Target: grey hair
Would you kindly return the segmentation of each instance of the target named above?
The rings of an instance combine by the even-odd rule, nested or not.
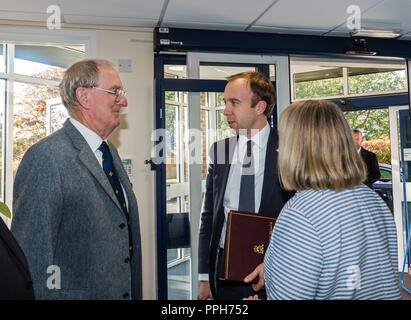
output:
[[[63,78],[59,86],[60,93],[62,101],[64,105],[70,113],[79,103],[77,99],[76,93],[76,89],[80,87],[84,87],[89,88],[96,86],[98,83],[100,72],[99,67],[106,66],[113,67],[112,63],[106,60],[100,59],[86,59],[77,62],[72,65],[66,70]]]

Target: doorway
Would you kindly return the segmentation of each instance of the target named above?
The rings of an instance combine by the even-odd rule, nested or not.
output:
[[[253,70],[265,74],[273,83],[277,91],[277,107],[271,118],[271,125],[276,127],[278,111],[290,104],[289,62],[287,56],[272,56],[225,54],[193,53],[189,52],[186,56],[157,55],[156,60],[156,124],[157,134],[155,138],[156,150],[151,157],[155,162],[157,193],[157,245],[158,267],[158,299],[180,299],[196,299],[199,285],[198,271],[198,235],[208,162],[208,152],[213,142],[232,135],[223,115],[224,106],[223,95],[227,77],[240,72]]]

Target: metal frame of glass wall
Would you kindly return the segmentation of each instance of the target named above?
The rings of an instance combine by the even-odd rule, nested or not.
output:
[[[295,35],[259,34],[255,33],[251,34],[237,32],[227,32],[181,29],[170,29],[168,34],[160,34],[155,30],[155,50],[163,52],[155,54],[156,104],[156,128],[165,127],[160,117],[164,103],[162,96],[165,88],[197,92],[209,90],[214,91],[221,89],[219,81],[211,80],[188,80],[184,83],[170,79],[162,79],[162,67],[168,59],[174,64],[178,59],[182,65],[186,63],[186,53],[190,50],[194,51],[230,53],[239,54],[243,53],[276,54],[311,56],[321,57],[325,61],[329,58],[333,59],[340,58],[349,61],[352,56],[342,54],[350,40],[344,38]],[[371,39],[373,47],[383,56],[405,59],[407,66],[408,92],[388,92],[382,95],[381,94],[345,97],[324,97],[342,107],[344,111],[352,111],[370,109],[387,108],[391,106],[410,105],[409,84],[411,84],[411,42],[407,42],[379,39]],[[165,299],[167,295],[167,288],[163,285],[167,283],[166,263],[162,249],[166,247],[165,238],[166,226],[160,212],[164,212],[164,196],[166,191],[162,189],[160,181],[164,181],[164,168],[160,165],[157,169],[157,204],[158,274],[158,299]],[[179,44],[174,46],[162,45],[162,38],[167,38],[171,42]],[[288,105],[279,103],[280,107],[278,114]],[[172,51],[182,52],[182,56],[167,53]]]

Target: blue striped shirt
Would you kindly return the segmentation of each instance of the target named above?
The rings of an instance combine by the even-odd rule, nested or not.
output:
[[[264,261],[266,287],[268,299],[401,299],[398,276],[397,241],[395,224],[391,212],[380,197],[364,184],[337,192],[329,190],[316,191],[312,190],[305,190],[297,193],[283,208],[274,227],[270,242]]]

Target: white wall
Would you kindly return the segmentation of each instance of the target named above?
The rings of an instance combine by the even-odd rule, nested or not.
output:
[[[97,30],[96,51],[97,57],[106,59],[118,66],[118,59],[132,59],[132,73],[119,73],[124,87],[127,91],[128,107],[123,109],[120,127],[115,130],[109,138],[118,148],[121,158],[131,158],[133,163],[133,176],[132,180],[139,207],[142,243],[143,283],[143,299],[157,299],[156,250],[156,222],[155,199],[155,173],[149,169],[148,165],[144,164],[144,160],[149,159],[152,145],[151,134],[154,128],[154,92],[153,86],[154,80],[153,35],[151,30],[144,29],[140,32]]]

